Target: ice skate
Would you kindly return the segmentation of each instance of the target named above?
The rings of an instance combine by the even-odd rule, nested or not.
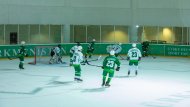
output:
[[[108,83],[105,84],[106,87],[110,87],[111,85]]]
[[[138,74],[138,72],[136,70],[135,73],[136,77]]]
[[[74,80],[78,82],[82,82],[83,80],[79,78],[75,77]]]
[[[128,71],[128,77],[130,75],[130,71]]]
[[[103,87],[105,84],[105,82],[103,82],[101,86]]]
[[[24,69],[24,67],[19,67],[20,70]]]

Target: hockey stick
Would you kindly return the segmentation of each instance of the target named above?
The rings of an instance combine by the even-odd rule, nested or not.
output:
[[[96,59],[88,60],[88,62],[96,61],[100,60],[101,56],[101,55]],[[87,60],[87,59],[86,58],[86,60]]]
[[[101,67],[103,66],[91,64],[86,60],[85,62],[89,65],[92,66]]]
[[[156,59],[156,57],[151,55],[152,58],[155,59]]]
[[[86,60],[86,63],[91,66],[100,67],[102,68],[103,66],[91,64]]]
[[[61,67],[71,67],[71,65],[65,64],[64,66],[62,65]]]
[[[147,55],[149,55],[154,59],[156,59],[156,56],[153,56],[151,51],[149,51],[149,54]]]
[[[122,59],[119,60],[128,60],[120,55],[118,56]]]
[[[8,56],[6,57],[10,60],[17,59],[19,57],[14,56],[16,57],[12,57]]]

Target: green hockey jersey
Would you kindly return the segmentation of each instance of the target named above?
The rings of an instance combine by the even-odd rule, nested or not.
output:
[[[115,69],[115,65],[120,66],[120,62],[118,58],[114,56],[110,56],[112,55],[108,56],[104,59],[103,64],[103,68],[106,69]]]

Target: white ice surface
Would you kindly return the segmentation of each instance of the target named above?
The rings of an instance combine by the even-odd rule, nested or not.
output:
[[[27,64],[32,59],[26,59],[24,67],[24,70],[19,70],[18,67],[19,59],[11,60],[0,59],[0,107],[190,107],[190,58],[176,58],[158,57],[154,60],[151,56],[147,58],[143,58],[139,65],[139,75],[135,77],[133,71],[130,77],[127,77],[128,61],[124,60],[121,60],[121,68],[119,72],[115,72],[115,76],[111,82],[111,87],[107,88],[101,88],[102,76],[102,70],[100,67],[96,67],[87,65],[82,66],[82,77],[84,81],[82,83],[78,83],[73,81],[74,75],[74,69],[71,67],[64,67],[64,64],[54,64],[56,65],[41,64],[33,65]],[[102,65],[102,59],[95,62],[90,62],[93,64]],[[65,57],[65,61],[68,62],[68,57]]]

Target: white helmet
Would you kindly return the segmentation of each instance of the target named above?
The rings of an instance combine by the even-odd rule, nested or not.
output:
[[[78,46],[78,51],[82,51],[82,46]]]
[[[133,42],[132,47],[134,47],[135,49],[136,45],[135,42],[134,44]]]
[[[95,42],[97,40],[94,39],[91,41]]]
[[[111,50],[110,53],[110,55],[115,55],[115,51],[113,50]]]
[[[25,43],[25,41],[21,41],[21,44],[24,45]]]

